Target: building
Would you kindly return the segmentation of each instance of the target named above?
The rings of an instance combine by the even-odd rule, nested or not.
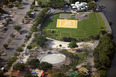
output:
[[[89,70],[84,67],[81,67],[78,69],[79,71],[80,72],[87,75],[89,74]]]
[[[33,69],[31,72],[31,73],[33,76],[37,76],[40,77],[45,75],[45,71],[37,69]]]
[[[3,27],[5,26],[1,23],[0,24],[0,28]]]
[[[75,2],[75,4],[71,4],[72,8],[78,10],[76,11],[84,10],[88,7],[86,5],[88,4],[85,2]]]
[[[19,71],[15,71],[11,72],[10,76],[13,77],[19,77],[19,75],[20,71],[18,70]]]

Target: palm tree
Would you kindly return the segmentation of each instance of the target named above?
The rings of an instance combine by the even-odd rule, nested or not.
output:
[[[8,44],[4,44],[3,46],[5,50],[8,48]]]

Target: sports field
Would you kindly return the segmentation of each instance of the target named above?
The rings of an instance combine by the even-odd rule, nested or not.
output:
[[[57,19],[57,26],[55,27],[62,28],[77,28],[77,20],[71,20],[61,19]]]
[[[49,16],[45,18],[47,19],[44,20],[43,26],[42,24],[41,28],[44,34],[45,32],[47,36],[50,37],[57,39],[60,39],[64,37],[70,37],[78,39],[81,38],[86,38],[92,36],[96,36],[98,34],[99,30],[99,26],[98,21],[96,17],[95,13],[90,13],[89,15],[89,19],[85,19],[80,21],[76,20],[78,21],[77,24],[77,28],[65,28],[57,27],[57,20],[59,19],[66,20],[62,18],[60,18],[60,14],[63,14],[61,13],[59,14],[57,14],[53,16],[53,18],[52,20]],[[68,20],[75,20],[75,18],[71,18],[73,17],[66,19]]]

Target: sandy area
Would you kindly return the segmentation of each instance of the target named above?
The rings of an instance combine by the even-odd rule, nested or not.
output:
[[[57,48],[66,49],[70,49],[68,46],[68,44],[71,42],[65,42],[52,39],[52,41],[48,41],[47,44],[48,42],[48,48]],[[79,49],[84,48],[92,48],[94,44],[91,42],[77,42],[78,48],[78,49],[81,48]],[[58,45],[63,45],[61,47]],[[50,39],[49,37],[48,39]]]

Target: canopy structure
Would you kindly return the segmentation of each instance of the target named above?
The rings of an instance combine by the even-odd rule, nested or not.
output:
[[[75,4],[71,4],[72,8],[76,8],[78,10],[82,10],[86,9],[87,5],[86,7],[87,3],[85,2],[75,2]]]

